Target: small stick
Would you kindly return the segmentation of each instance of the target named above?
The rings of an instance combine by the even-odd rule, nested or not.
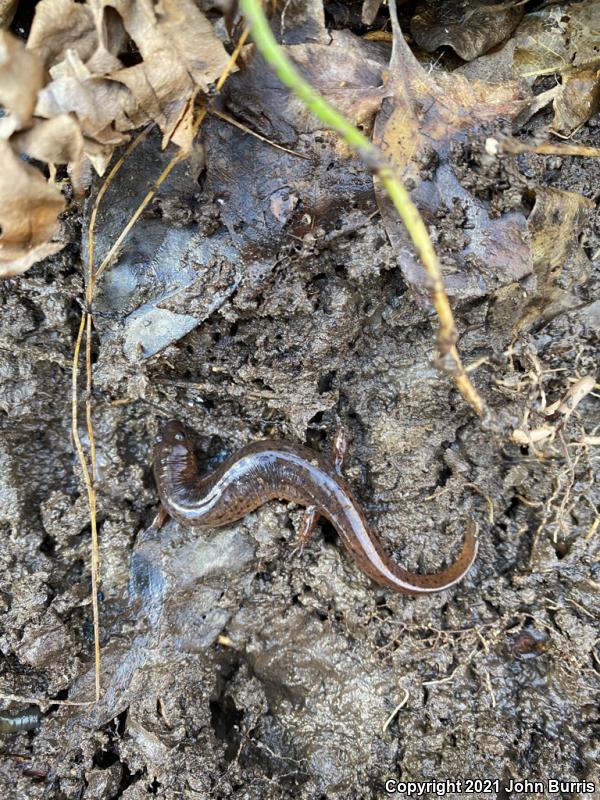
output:
[[[546,155],[571,156],[594,157],[600,157],[600,148],[593,147],[575,144],[565,144],[548,142],[536,143],[529,143],[517,141],[508,137],[500,137],[496,138],[490,137],[485,141],[485,149],[491,155],[502,153],[520,154],[527,153]]]
[[[392,712],[383,724],[382,733],[385,733],[387,729],[397,714],[406,704],[408,700],[409,696],[408,690],[404,687],[400,686],[399,688],[404,692],[404,696],[400,703],[396,706]]]
[[[99,548],[97,524],[95,483],[96,471],[95,444],[92,415],[92,383],[91,342],[93,326],[92,307],[96,282],[111,263],[123,241],[161,185],[173,169],[187,154],[180,149],[167,165],[104,258],[96,271],[94,271],[94,232],[99,206],[113,179],[134,149],[146,138],[153,126],[149,125],[129,145],[113,167],[100,188],[92,208],[88,233],[88,277],[85,295],[86,307],[82,315],[74,349],[72,364],[72,419],[71,423],[72,437],[83,474],[89,506],[92,543],[91,566],[92,594],[91,598],[93,617],[95,668],[95,697],[98,702],[101,694],[100,676],[101,668],[99,610],[98,604]],[[86,424],[89,440],[90,460],[88,464],[78,430],[78,392],[79,360],[84,334],[86,334],[85,360],[86,366]],[[215,87],[219,92],[232,70],[249,33],[246,28]],[[200,111],[194,125],[195,137],[206,114],[206,104]]]
[[[275,148],[280,150],[293,156],[307,160],[311,160],[310,156],[297,152],[277,143],[258,133],[224,112],[214,108],[210,108],[209,113],[236,127],[240,130],[270,145]]]
[[[93,701],[83,701],[57,700],[46,698],[37,698],[0,692],[0,699],[18,703],[38,705],[43,712],[51,705],[68,706],[84,706],[93,705]]]

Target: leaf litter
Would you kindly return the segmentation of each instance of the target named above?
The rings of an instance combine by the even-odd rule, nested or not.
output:
[[[20,213],[26,215],[18,227],[4,214],[0,246],[0,276],[14,275],[29,268],[32,264],[59,249],[57,216],[64,207],[59,186],[53,181],[53,167],[66,164],[75,189],[80,194],[89,182],[88,163],[102,176],[116,147],[128,141],[130,132],[153,120],[162,131],[162,148],[171,142],[187,151],[191,150],[191,117],[196,97],[205,95],[227,65],[229,56],[207,19],[191,0],[174,2],[163,0],[159,9],[149,0],[90,0],[84,4],[68,0],[42,0],[37,5],[26,47],[9,33],[3,31],[0,74],[0,98],[8,114],[1,121],[0,136],[15,155],[10,171],[0,176],[0,203],[9,206],[15,172],[19,171]],[[21,153],[52,167],[44,191],[34,170],[18,166]],[[131,51],[136,52],[139,63],[127,65]],[[40,212],[45,199],[45,214]]]

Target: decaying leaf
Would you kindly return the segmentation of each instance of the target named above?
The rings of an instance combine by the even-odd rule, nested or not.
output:
[[[581,194],[545,187],[537,187],[535,191],[535,203],[528,220],[535,279],[535,288],[526,305],[517,329],[528,327],[539,321],[545,321],[579,302],[571,291],[577,286],[585,282],[589,276],[590,262],[578,241],[595,205]]]
[[[597,111],[600,94],[600,0],[590,0],[570,5],[565,4],[541,9],[526,16],[516,35],[513,56],[514,68],[518,74],[531,79],[546,74],[558,73],[561,77],[561,84],[554,99],[554,118],[552,127],[557,133],[568,136],[589,119]]]
[[[374,117],[380,106],[384,93],[382,87],[385,62],[372,44],[344,31],[332,31],[326,42],[284,46],[284,51],[301,70],[307,81],[327,97],[348,119],[368,133],[372,128]],[[279,144],[289,146],[295,144],[299,133],[322,129],[323,125],[306,109],[305,105],[283,87],[277,77],[271,74],[265,79],[264,73],[267,68],[258,53],[253,52],[245,65],[243,76],[239,74],[228,79],[228,87],[234,87],[239,80],[246,85],[242,103],[237,94],[224,93],[227,107],[233,115],[246,121],[251,128]],[[339,151],[347,155],[350,150],[339,137],[331,137]],[[277,128],[271,122],[272,118],[277,118]]]
[[[509,192],[509,182],[499,174],[492,174],[484,156],[478,155],[479,171],[473,169],[469,137],[475,135],[480,142],[482,125],[516,115],[528,101],[529,94],[518,81],[500,86],[468,79],[452,73],[426,74],[409,49],[393,14],[394,49],[390,71],[389,94],[376,121],[375,137],[399,170],[427,224],[435,235],[449,295],[466,299],[482,296],[500,286],[520,280],[531,272],[532,266],[525,214],[522,210],[519,190]],[[378,202],[389,237],[398,254],[403,276],[424,301],[426,297],[425,277],[417,259],[412,252],[403,226],[385,194],[379,190]]]
[[[590,68],[586,67],[580,69],[567,72],[562,76],[562,83],[554,101],[554,117],[552,125],[552,130],[564,136],[569,136],[595,114],[600,104],[600,61],[598,65]]]
[[[0,278],[6,278],[23,272],[36,262],[60,250],[65,243],[51,241],[60,228],[57,217],[64,207],[64,200],[58,188],[47,182],[38,170],[19,159],[6,141],[0,141],[0,156],[2,167],[0,174],[0,224],[2,232],[0,236]]]
[[[528,77],[536,77],[543,74],[548,74],[597,65],[600,61],[600,51],[597,44],[600,39],[600,0],[586,0],[574,4],[549,5],[527,15],[517,33],[518,42],[514,52],[514,65],[519,74]]]
[[[554,110],[553,131],[563,136],[569,136],[593,115],[598,107],[600,88],[600,0],[589,0],[571,4],[548,4],[525,16],[513,35],[504,46],[494,52],[479,57],[459,70],[468,77],[485,79],[495,84],[519,77],[531,84],[540,76],[554,74],[560,76],[560,83],[535,96],[523,115],[523,119],[516,120],[517,125],[523,122],[543,107],[553,103]]]
[[[432,52],[443,46],[450,46],[464,61],[470,61],[484,53],[508,38],[523,16],[523,7],[514,3],[499,3],[494,0],[441,0],[440,2],[419,4],[411,21],[411,32],[419,46],[428,52]]]

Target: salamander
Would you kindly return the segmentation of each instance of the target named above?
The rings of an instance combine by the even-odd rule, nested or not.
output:
[[[161,502],[168,513],[182,524],[207,529],[231,524],[272,499],[291,501],[307,507],[330,522],[360,569],[378,584],[402,593],[425,594],[444,590],[459,582],[469,570],[477,554],[477,526],[472,520],[468,520],[461,552],[451,565],[436,573],[418,574],[403,569],[390,558],[369,524],[361,507],[341,473],[328,457],[308,447],[281,440],[263,440],[245,446],[232,455],[209,474],[201,476],[189,434],[182,422],[170,420],[156,438],[154,452],[154,474]]]

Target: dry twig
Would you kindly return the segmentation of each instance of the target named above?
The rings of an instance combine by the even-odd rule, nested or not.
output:
[[[97,281],[112,263],[122,243],[175,166],[188,155],[182,150],[178,150],[157,179],[96,269],[94,265],[94,232],[99,206],[114,178],[132,152],[147,136],[153,126],[149,126],[133,140],[111,170],[100,188],[92,209],[88,234],[88,263],[85,302],[75,343],[72,364],[72,436],[82,471],[87,494],[92,538],[91,567],[92,592],[91,599],[93,618],[95,666],[95,700],[99,701],[101,693],[100,674],[101,665],[98,597],[98,586],[100,563],[96,508],[97,502],[95,487],[96,471],[96,454],[92,414],[92,392],[93,380],[91,350],[93,327],[93,313],[92,309]],[[78,430],[78,386],[80,353],[84,337],[85,341],[86,385],[85,402],[86,425],[89,443],[89,461],[86,456]],[[216,85],[219,92],[234,66],[249,33],[246,28]],[[193,126],[193,136],[195,137],[206,115],[207,108],[205,104],[200,109]]]

